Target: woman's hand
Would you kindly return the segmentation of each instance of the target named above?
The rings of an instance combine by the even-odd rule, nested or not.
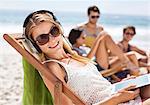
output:
[[[119,93],[114,94],[115,99],[118,104],[120,103],[127,102],[127,101],[135,99],[138,95],[139,96],[140,91],[141,90],[137,89],[133,91],[132,90],[133,88],[134,90],[136,86],[134,85],[132,85],[119,91],[117,92]]]

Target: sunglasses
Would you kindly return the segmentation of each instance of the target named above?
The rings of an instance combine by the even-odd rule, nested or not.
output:
[[[49,42],[49,38],[50,36],[53,37],[58,37],[60,35],[60,31],[58,27],[54,26],[50,29],[50,30],[48,34],[42,34],[35,38],[37,39],[35,40],[39,45],[43,45]]]
[[[91,16],[92,19],[99,18],[99,16]]]
[[[128,32],[124,34],[134,36],[136,34]]]

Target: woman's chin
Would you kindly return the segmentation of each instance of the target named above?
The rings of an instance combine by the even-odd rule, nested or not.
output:
[[[62,51],[61,46],[58,45],[57,47],[53,48],[54,49],[49,48],[46,53],[47,55],[52,56],[56,55],[58,55],[56,56],[61,55]]]

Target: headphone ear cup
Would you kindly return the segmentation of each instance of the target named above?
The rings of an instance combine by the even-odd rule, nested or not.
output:
[[[32,43],[31,42],[31,41],[25,38],[27,40],[24,41],[26,45],[26,49],[32,52],[33,53],[39,54],[37,53],[39,53]]]
[[[36,48],[37,53],[42,53],[41,49],[40,48],[36,43],[32,43],[32,44],[34,47],[35,50]]]

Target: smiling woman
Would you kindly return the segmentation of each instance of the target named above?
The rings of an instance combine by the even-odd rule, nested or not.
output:
[[[52,12],[47,11],[43,10],[41,10],[33,13],[28,16],[25,21],[24,28],[25,32],[24,34],[27,42],[27,39],[36,49],[38,48],[39,53],[44,54],[45,59],[42,60],[46,67],[48,67],[50,71],[48,72],[51,72],[56,75],[59,79],[63,81],[64,84],[68,85],[75,94],[79,96],[89,105],[93,104],[102,105],[116,105],[120,103],[124,104],[123,102],[130,101],[126,103],[125,102],[125,105],[129,105],[133,104],[140,105],[141,100],[139,96],[139,89],[137,89],[133,91],[129,90],[134,88],[136,87],[132,86],[125,88],[120,92],[113,94],[111,94],[112,84],[105,79],[104,79],[102,75],[99,74],[98,70],[94,64],[86,59],[83,58],[78,55],[72,51],[69,45],[66,48],[66,43],[64,42],[60,24],[58,22]],[[63,101],[62,105],[72,105],[72,102],[65,97],[65,96],[61,96]],[[47,80],[44,80],[48,88],[52,95],[53,97],[53,92],[54,92],[53,88]],[[122,58],[125,59],[125,55],[121,54]],[[85,59],[83,60],[81,62],[81,59]],[[37,97],[33,96],[31,96],[35,98]],[[43,39],[44,37],[44,40],[40,40]],[[134,99],[136,100],[131,100]]]
[[[136,33],[136,28],[133,26],[128,26],[124,28],[123,31],[123,35],[122,39],[118,44],[118,45],[122,50],[124,53],[127,53],[131,56],[133,57],[129,57],[135,62],[135,64],[140,67],[145,67],[147,70],[148,73],[150,69],[150,64],[149,66],[148,61],[149,57],[148,59],[148,53],[145,51],[141,49],[137,46],[135,46],[131,44],[130,45],[130,41],[134,38],[132,37],[135,37]],[[138,57],[136,54],[136,53],[143,56],[144,57]]]
[[[53,24],[49,24],[48,22],[43,22],[35,28],[31,29],[33,30],[31,33],[33,39],[40,48],[43,52],[44,51],[45,54],[49,54],[54,53],[58,51],[59,52],[60,50],[61,52],[60,47],[61,49],[60,44],[62,44],[62,41],[58,40],[61,36],[59,32],[58,32],[56,36],[56,34],[51,32],[49,34],[49,30],[46,29],[51,29],[52,32],[54,30],[53,26],[54,28]],[[57,55],[53,55],[53,56],[50,57],[52,58],[56,56]],[[53,50],[51,52],[51,49],[55,49]],[[38,31],[38,35],[37,33]]]

